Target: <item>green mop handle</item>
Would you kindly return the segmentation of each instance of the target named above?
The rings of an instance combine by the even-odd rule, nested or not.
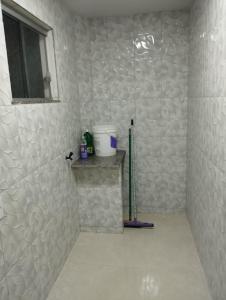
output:
[[[133,219],[136,220],[137,220],[137,209],[136,192],[136,182],[135,178],[136,174],[136,154],[135,139],[135,135],[134,130],[135,128],[133,120],[130,121],[132,121],[131,126],[132,124],[132,211]]]
[[[129,219],[131,222],[132,218],[132,130],[130,126],[129,131]]]
[[[131,222],[132,218],[133,212],[134,198],[134,187],[133,170],[133,133],[133,127],[134,123],[132,118],[131,120],[131,125],[129,129],[129,219]]]

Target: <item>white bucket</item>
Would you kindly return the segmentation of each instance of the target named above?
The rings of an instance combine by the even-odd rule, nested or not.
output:
[[[117,143],[116,137],[117,137],[116,133],[117,133],[116,127],[112,125],[95,125],[97,126],[93,126],[94,144],[96,156],[106,157],[107,156],[112,156],[116,155]]]

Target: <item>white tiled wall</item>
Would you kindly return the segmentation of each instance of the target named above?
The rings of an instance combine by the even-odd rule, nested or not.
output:
[[[226,4],[225,0],[197,0],[192,8],[191,17],[190,58],[190,70],[188,112],[189,119],[188,134],[188,172],[187,187],[188,191],[187,204],[187,211],[202,263],[208,279],[210,290],[214,300],[222,300],[226,299],[226,286],[225,282],[226,274],[226,200],[225,196],[226,192],[226,155],[225,148],[226,142],[225,138],[226,126],[226,92],[225,88],[226,66],[226,37],[225,33],[226,25]]]
[[[135,119],[136,129],[137,159],[137,172],[136,176],[139,211],[176,211],[184,208],[186,191],[185,183],[186,167],[187,102],[188,49],[189,12],[182,11],[178,12],[166,12],[143,15],[137,15],[133,17],[99,18],[90,20],[90,37],[92,72],[92,98],[83,104],[85,111],[83,118],[84,126],[90,126],[94,123],[112,122],[118,126],[119,132],[119,147],[127,149],[128,129],[131,117]],[[84,94],[88,87],[84,86]]]
[[[56,55],[60,93],[60,103],[52,104],[12,105],[11,93],[3,26],[0,12],[0,199],[6,218],[0,221],[0,300],[38,300],[45,299],[52,284],[55,280],[69,252],[75,241],[79,231],[78,198],[74,176],[69,165],[65,160],[65,155],[72,151],[77,154],[80,135],[80,114],[79,89],[87,77],[86,70],[87,58],[89,46],[86,21],[72,14],[62,2],[53,0],[43,1],[16,1],[32,13],[54,28],[55,37]]]
[[[123,217],[122,194],[122,173],[121,166],[115,169],[111,168],[99,168],[86,168],[83,170],[79,168],[74,170],[76,178],[79,196],[80,196],[79,206],[80,220],[80,227],[81,231],[86,231],[108,233],[123,233]]]

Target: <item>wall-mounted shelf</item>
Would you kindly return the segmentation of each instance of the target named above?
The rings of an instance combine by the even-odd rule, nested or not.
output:
[[[107,157],[102,157],[92,156],[87,159],[79,159],[77,160],[72,164],[72,168],[119,168],[123,162],[124,159],[126,154],[126,151],[122,150],[117,150],[117,152],[115,156]]]

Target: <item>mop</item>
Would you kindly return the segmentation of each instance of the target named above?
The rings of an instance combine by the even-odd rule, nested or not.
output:
[[[124,221],[124,227],[131,228],[154,228],[154,224],[153,223],[143,222],[138,220],[137,217],[137,205],[136,198],[135,177],[135,160],[134,139],[134,123],[132,119],[131,121],[131,125],[129,129],[129,220]]]

